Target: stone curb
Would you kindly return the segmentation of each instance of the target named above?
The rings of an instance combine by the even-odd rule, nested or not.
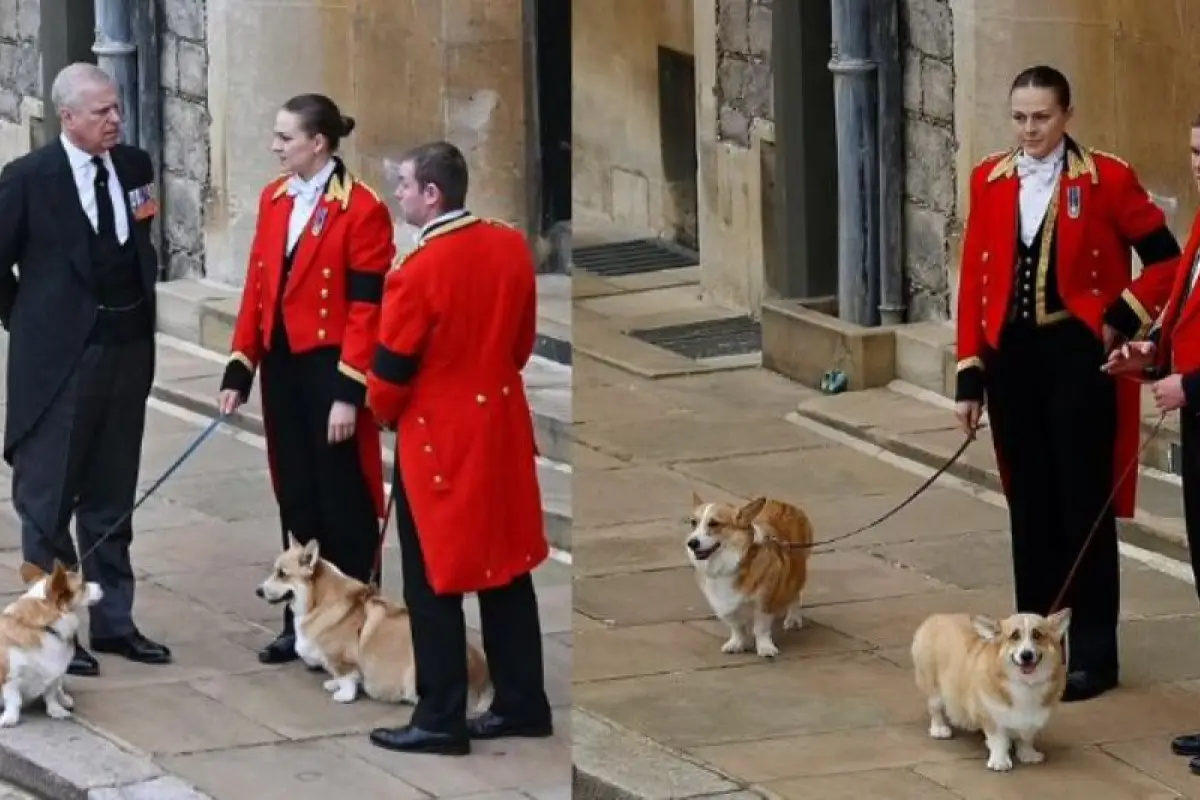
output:
[[[650,739],[635,733],[606,718],[575,706],[571,711],[572,755],[572,800],[682,800],[689,798],[714,797],[723,800],[755,800],[766,796],[707,768],[686,759]]]
[[[0,777],[47,800],[214,800],[211,796],[201,792],[178,777],[168,774],[147,755],[127,751],[90,727],[75,720],[48,720],[36,705],[25,711],[19,725],[0,734]]]
[[[570,553],[572,546],[572,518],[569,498],[565,504],[543,503],[543,513],[546,535],[552,546]],[[167,386],[156,382],[151,389],[151,396],[161,401],[209,418],[216,416],[217,410],[215,399]],[[263,421],[257,414],[239,413],[229,423],[244,431],[260,436],[264,435]],[[385,473],[390,473],[393,467],[392,459],[385,453],[384,460]],[[569,426],[563,425],[563,440],[569,448]],[[566,475],[565,482],[569,491],[571,475]]]
[[[801,405],[794,413],[799,416],[876,446],[897,456],[917,462],[934,470],[943,466],[952,453],[935,451],[914,443],[901,434],[890,434],[876,427],[852,422],[838,416]],[[1118,521],[1118,529],[1121,538],[1129,543],[1178,559],[1182,550],[1187,547],[1186,537],[1179,531],[1175,530],[1153,515],[1139,510],[1137,519],[1123,519]],[[1003,493],[998,469],[993,463],[984,468],[960,461],[947,469],[946,474],[994,492]]]

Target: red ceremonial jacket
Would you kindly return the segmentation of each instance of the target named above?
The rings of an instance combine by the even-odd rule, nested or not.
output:
[[[1162,214],[1127,163],[1109,154],[1086,148],[1067,138],[1066,163],[1058,187],[1058,213],[1055,234],[1057,288],[1066,310],[1050,313],[1043,307],[1035,310],[1038,324],[1052,324],[1070,315],[1080,318],[1099,336],[1105,323],[1129,339],[1144,338],[1166,303],[1179,261],[1179,247]],[[983,400],[986,383],[985,365],[988,351],[997,348],[1010,311],[1017,255],[1019,200],[1017,149],[988,156],[973,170],[970,183],[970,204],[961,263],[957,318],[958,400]],[[1123,379],[1118,384],[1115,480],[1121,477],[1140,446],[1140,385]],[[1118,516],[1132,516],[1136,493],[1135,471],[1121,483],[1114,504]],[[1133,279],[1131,251],[1136,251],[1143,265],[1142,274]]]
[[[431,587],[440,594],[473,592],[504,585],[538,566],[550,552],[544,532],[532,418],[521,373],[532,353],[535,338],[537,298],[534,257],[523,235],[511,226],[467,215],[441,223],[424,234],[417,247],[387,275],[378,349],[368,377],[368,404],[383,425],[396,428],[400,473],[416,526]]]
[[[1155,330],[1150,337],[1158,343],[1156,378],[1177,372],[1182,375],[1187,407],[1194,413],[1200,413],[1200,323],[1200,302],[1190,280],[1200,251],[1200,210],[1193,221],[1169,300],[1161,319],[1161,327]]]
[[[339,348],[337,371],[330,375],[336,398],[361,408],[355,429],[365,473],[375,496],[379,516],[384,514],[381,440],[373,418],[365,407],[366,379],[377,336],[384,278],[395,256],[392,219],[387,206],[375,192],[349,174],[339,159],[325,190],[295,246],[286,286],[281,285],[293,198],[287,194],[287,175],[270,182],[261,193],[255,234],[250,251],[248,269],[222,389],[237,389],[245,398],[249,393],[257,367],[270,347],[278,319],[282,318],[292,352],[300,354],[322,348]],[[282,315],[275,313],[282,293]]]

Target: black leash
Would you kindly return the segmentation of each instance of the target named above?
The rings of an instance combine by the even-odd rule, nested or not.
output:
[[[195,452],[216,430],[226,420],[226,414],[219,413],[210,423],[189,445],[184,451],[141,495],[130,509],[105,531],[79,559],[78,563],[82,567],[83,562],[109,537],[128,521],[132,516],[170,477],[181,466],[192,456]]]

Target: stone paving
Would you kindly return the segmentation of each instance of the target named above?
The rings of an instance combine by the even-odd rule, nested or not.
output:
[[[1200,797],[1200,783],[1168,749],[1170,735],[1200,728],[1200,606],[1193,586],[1131,560],[1123,560],[1122,687],[1101,699],[1061,708],[1045,733],[1046,764],[999,775],[987,771],[982,740],[968,736],[942,743],[927,738],[924,705],[913,684],[907,650],[915,627],[931,611],[1010,612],[1011,594],[1005,511],[980,496],[939,484],[887,523],[812,558],[806,628],[776,637],[783,654],[773,663],[719,650],[727,634],[712,617],[694,581],[682,549],[691,494],[733,499],[764,493],[799,503],[810,513],[820,540],[854,528],[892,508],[921,483],[922,477],[783,418],[814,392],[759,369],[649,380],[581,355],[586,343],[578,329],[574,381],[575,550],[573,727],[577,793],[608,784],[635,796],[663,798],[723,794],[733,797],[834,798],[1132,798]]]
[[[232,800],[280,798],[321,800],[336,795],[392,799],[465,796],[563,798],[570,791],[568,757],[571,648],[569,566],[551,561],[537,571],[549,691],[558,715],[553,739],[483,743],[467,758],[454,760],[394,754],[374,748],[364,735],[373,726],[403,724],[410,709],[362,699],[350,706],[332,703],[317,677],[298,664],[269,668],[258,663],[254,651],[274,637],[281,612],[254,597],[253,591],[278,552],[280,536],[260,439],[250,433],[221,429],[136,514],[133,559],[139,578],[135,617],[145,634],[172,646],[176,663],[166,667],[137,665],[102,655],[100,678],[68,678],[79,723],[49,721],[38,707],[27,712],[22,725],[0,736],[0,766],[7,770],[13,758],[29,761],[9,777],[41,791],[42,784],[58,785],[53,796],[76,797],[81,789],[139,781],[146,785],[138,796],[158,800],[204,796]],[[150,484],[189,444],[208,420],[152,399],[142,466],[142,484]],[[8,503],[0,517],[0,605],[19,592],[19,527]],[[170,349],[159,350],[163,381],[212,369],[193,356]],[[400,597],[399,563],[393,534],[386,552],[384,582],[388,594]],[[0,500],[9,498],[9,472],[0,468]],[[477,627],[477,607],[468,600],[468,622]],[[189,783],[205,795],[189,793]]]

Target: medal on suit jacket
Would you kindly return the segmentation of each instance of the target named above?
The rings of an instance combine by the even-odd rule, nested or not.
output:
[[[321,205],[316,210],[310,233],[314,237],[318,237],[322,231],[325,223],[328,211],[327,206]]]
[[[1081,212],[1081,190],[1079,186],[1069,186],[1067,192],[1067,209],[1069,218],[1074,219],[1078,219]]]
[[[154,216],[159,211],[154,195],[154,187],[152,183],[133,190],[127,193],[130,207],[135,221],[142,221]]]

